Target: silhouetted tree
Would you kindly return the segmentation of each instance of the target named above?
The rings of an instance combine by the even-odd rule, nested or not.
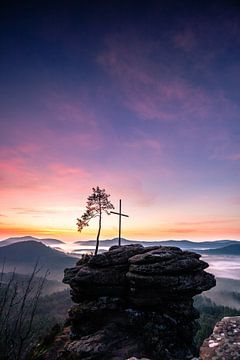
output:
[[[101,229],[102,216],[104,212],[108,214],[109,216],[109,214],[108,210],[113,209],[114,209],[114,207],[110,201],[108,199],[110,195],[105,193],[105,189],[101,189],[97,186],[96,188],[92,188],[93,192],[87,199],[86,210],[84,214],[82,215],[80,219],[78,217],[77,221],[78,231],[81,232],[84,227],[89,225],[89,222],[92,218],[99,217],[98,230],[96,241],[95,256],[98,252],[99,242],[99,240]]]
[[[15,269],[6,283],[4,280],[4,272],[5,262],[4,260],[0,276],[0,349],[1,359],[8,360],[23,360],[31,347],[34,334],[32,330],[33,322],[36,312],[39,300],[48,272],[48,270],[43,277],[39,279],[38,283],[35,283],[36,276],[40,269],[36,263],[31,274],[25,284],[17,283]]]

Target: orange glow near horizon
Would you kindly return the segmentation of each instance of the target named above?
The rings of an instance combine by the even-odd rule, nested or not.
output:
[[[129,218],[124,218],[122,222],[122,236],[129,239],[140,240],[152,240],[185,239],[198,241],[224,239],[238,239],[240,232],[239,218],[235,215],[240,204],[224,197],[218,198],[218,194],[211,193],[209,197],[202,197],[201,194],[197,197],[186,199],[186,193],[175,195],[176,199],[162,191],[156,196],[153,189],[144,190],[137,187],[129,175],[129,180],[122,192],[119,191],[118,174],[114,175],[110,178],[102,174],[102,183],[105,179],[107,194],[109,188],[111,193],[110,199],[117,209],[119,197],[123,199],[123,206],[122,211],[129,214]],[[78,173],[73,168],[66,178],[62,176],[60,189],[58,185],[60,180],[54,177],[47,179],[34,189],[28,188],[20,189],[17,179],[12,188],[5,188],[5,192],[0,190],[2,201],[2,213],[0,219],[0,240],[14,236],[23,236],[30,235],[38,237],[48,237],[57,238],[68,242],[95,238],[97,231],[97,219],[90,221],[89,226],[83,229],[82,233],[77,232],[76,219],[81,216],[85,208],[86,198],[92,192],[83,177],[83,172]],[[118,217],[104,215],[102,223],[101,239],[118,237]],[[168,184],[165,189],[170,189]],[[124,195],[127,191],[128,198]],[[74,177],[70,176],[74,173]]]
[[[199,241],[225,239],[238,239],[240,230],[237,223],[231,227],[227,225],[216,226],[216,223],[208,223],[199,225],[188,223],[189,227],[179,225],[175,227],[166,225],[162,226],[149,228],[141,226],[142,227],[129,227],[123,224],[122,232],[122,236],[128,239],[137,240],[163,240],[174,239],[178,240],[185,239]],[[0,240],[3,240],[8,237],[21,236],[33,236],[41,238],[50,237],[59,239],[67,242],[71,242],[81,240],[95,239],[97,231],[96,223],[91,225],[84,229],[81,233],[77,232],[76,227],[71,228],[51,227],[42,228],[40,227],[18,226],[20,227],[15,226],[11,227],[0,225]],[[113,238],[118,236],[118,231],[117,224],[108,228],[104,226],[104,219],[103,221],[103,228],[101,234],[101,239],[106,239]]]
[[[127,181],[116,172],[110,177],[103,173],[99,172],[100,183],[105,183],[106,192],[111,194],[110,199],[117,209],[119,198],[123,198],[123,206],[122,211],[129,214],[129,218],[123,219],[122,226],[122,236],[129,239],[142,240],[186,239],[200,241],[222,239],[238,239],[240,232],[239,218],[237,214],[239,206],[239,202],[211,190],[208,196],[194,195],[191,189],[186,189],[172,195],[170,190],[176,188],[176,184],[169,178],[169,183],[156,193],[153,186],[146,189],[138,184],[135,177],[129,172]],[[92,182],[95,186],[94,174],[85,179],[84,172],[60,166],[52,166],[55,172],[44,179],[40,178],[39,170],[35,171],[36,178],[34,188],[19,183],[18,178],[24,174],[20,173],[12,179],[12,186],[8,183],[0,191],[2,206],[0,217],[0,240],[13,236],[23,236],[30,235],[40,237],[52,237],[61,239],[65,241],[74,241],[82,239],[95,239],[97,228],[96,221],[91,221],[88,228],[83,229],[82,233],[77,232],[76,220],[84,211],[87,197],[91,192],[88,183]],[[116,216],[107,216],[103,217],[101,239],[117,237],[118,232],[118,220]],[[125,184],[121,192],[121,182]],[[59,174],[59,169],[64,172]]]

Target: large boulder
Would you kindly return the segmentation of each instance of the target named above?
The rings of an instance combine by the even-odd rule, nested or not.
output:
[[[200,255],[173,247],[160,247],[157,249],[151,250],[147,252],[135,255],[129,259],[129,271],[126,276],[130,285],[130,298],[132,303],[138,306],[158,306],[167,308],[167,306],[178,299],[186,299],[209,289],[215,285],[215,279],[212,275],[203,271],[209,265],[200,259]]]
[[[134,245],[118,246],[114,246],[109,249],[109,251],[95,256],[90,259],[88,263],[89,267],[104,267],[120,265],[126,264],[128,263],[128,259],[134,256],[134,255],[143,253],[147,250],[141,245],[135,244]]]
[[[215,326],[213,332],[210,337],[205,340],[200,350],[200,360],[236,360],[240,360],[240,315],[235,317],[225,317],[219,322]]]
[[[78,261],[77,267],[65,270],[64,282],[70,285],[72,300],[77,303],[70,309],[67,323],[70,324],[69,337],[58,357],[59,360],[83,359],[90,360],[123,360],[133,358],[145,358],[153,360],[186,360],[192,358],[193,338],[197,328],[196,320],[198,313],[193,306],[193,296],[209,289],[215,285],[214,276],[203,271],[209,265],[200,259],[200,255],[173,247],[145,247],[138,245],[120,246],[114,246],[107,252]]]
[[[148,253],[143,254],[134,256],[130,259],[130,266],[129,270],[134,273],[142,274],[163,275],[165,274],[170,275],[193,272],[204,269],[208,267],[207,263],[199,259],[200,255],[190,252],[184,251],[173,251],[165,250],[161,248],[161,249],[151,251]]]

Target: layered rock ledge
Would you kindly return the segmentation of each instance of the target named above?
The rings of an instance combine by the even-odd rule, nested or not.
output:
[[[193,296],[211,288],[216,285],[214,276],[204,271],[209,265],[200,259],[200,255],[173,247],[144,247],[140,245],[119,246],[111,247],[108,252],[85,259],[80,260],[74,268],[65,270],[64,282],[70,285],[72,299],[76,304],[70,309],[68,323],[70,327],[69,337],[58,359],[69,359],[124,360],[133,357],[141,359],[146,358],[154,360],[169,359],[184,360],[192,358],[193,338],[197,330],[196,321],[198,313],[193,306]]]
[[[200,360],[236,360],[240,360],[240,315],[235,317],[225,317],[219,322],[215,326],[213,332],[208,339],[205,340],[200,350]]]

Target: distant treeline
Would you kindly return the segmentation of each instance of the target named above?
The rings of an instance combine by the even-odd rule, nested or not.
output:
[[[198,321],[199,325],[199,329],[196,335],[195,339],[195,343],[198,351],[204,340],[211,334],[216,323],[224,317],[229,316],[240,316],[240,310],[235,309],[225,306],[217,305],[210,299],[204,296],[200,295],[195,297],[194,301],[194,305],[200,313],[200,317]],[[236,298],[237,296],[240,301],[240,293],[233,292],[231,295]]]

